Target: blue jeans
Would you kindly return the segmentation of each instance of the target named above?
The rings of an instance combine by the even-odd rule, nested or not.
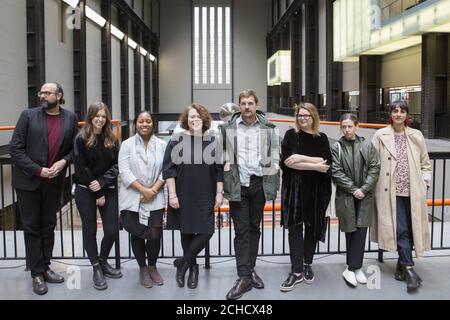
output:
[[[399,257],[398,261],[401,265],[412,266],[414,265],[412,254],[413,240],[412,235],[411,214],[411,210],[410,197],[401,197],[397,196],[396,198],[397,228],[396,232],[397,236],[397,248]]]

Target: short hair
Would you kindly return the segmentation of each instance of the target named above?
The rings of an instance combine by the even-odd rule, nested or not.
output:
[[[248,89],[241,91],[241,93],[239,95],[239,105],[240,103],[242,98],[246,98],[251,97],[253,96],[256,104],[258,104],[258,98],[254,90],[250,89]]]
[[[409,114],[409,108],[406,102],[407,101],[400,100],[399,101],[395,101],[391,104],[390,109],[390,113],[391,113],[398,107],[402,110],[406,111],[407,114]]]
[[[133,122],[134,130],[134,134],[138,133],[137,132],[137,123],[139,116],[140,116],[145,113],[147,113],[150,117],[152,121],[152,128],[150,132],[150,136],[153,136],[155,128],[155,124],[153,116],[150,111],[146,110],[143,110],[138,113]]]
[[[343,121],[347,120],[351,120],[354,124],[356,127],[359,123],[359,121],[358,116],[352,113],[344,113],[340,118],[339,122],[341,125]]]
[[[54,84],[56,87],[56,93],[61,94],[61,98],[59,100],[59,104],[64,105],[65,103],[64,92],[62,86],[57,82],[47,82],[50,84]]]
[[[312,118],[313,122],[312,127],[312,132],[313,136],[320,136],[319,127],[320,129],[320,117],[316,107],[311,103],[305,102],[301,102],[301,103],[297,105],[297,104],[294,105],[295,121],[295,128],[297,132],[301,131],[301,129],[298,123],[298,119],[297,115],[298,115],[300,110],[303,109],[307,110],[310,114]]]
[[[206,107],[202,105],[197,103],[193,103],[185,108],[183,112],[180,114],[179,121],[180,127],[186,130],[189,130],[188,121],[188,116],[189,112],[191,109],[195,109],[198,113],[202,121],[202,133],[204,133],[211,128],[212,118],[209,112]]]

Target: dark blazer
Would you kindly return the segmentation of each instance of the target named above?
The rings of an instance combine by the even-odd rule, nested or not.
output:
[[[46,114],[42,107],[35,108],[24,110],[21,114],[14,131],[10,144],[10,153],[14,164],[14,168],[12,178],[12,186],[17,189],[32,191],[37,189],[41,182],[41,178],[37,175],[41,167],[47,167],[48,157],[48,135],[46,121]],[[61,131],[62,135],[58,152],[56,157],[55,162],[64,158],[67,162],[66,167],[71,163],[73,141],[78,131],[78,119],[74,112],[61,108]],[[63,170],[54,180],[61,183],[64,179],[66,170]]]

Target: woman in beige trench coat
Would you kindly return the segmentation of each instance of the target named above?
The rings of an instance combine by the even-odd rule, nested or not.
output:
[[[388,127],[378,130],[375,134],[372,141],[380,156],[381,168],[375,194],[376,200],[375,220],[371,232],[371,239],[378,243],[379,248],[389,251],[398,251],[399,257],[395,274],[395,279],[407,282],[407,292],[417,289],[422,281],[413,268],[412,249],[414,245],[417,258],[422,256],[424,251],[430,250],[430,239],[426,198],[427,189],[430,185],[432,170],[424,138],[421,131],[407,127],[408,107],[404,101],[396,102],[391,106],[390,123]]]

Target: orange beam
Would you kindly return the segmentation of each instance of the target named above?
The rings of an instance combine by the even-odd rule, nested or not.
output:
[[[450,199],[444,199],[444,201],[441,200],[443,199],[435,199],[434,204],[436,206],[442,206],[444,203],[444,206],[450,206]],[[428,199],[427,201],[427,205],[430,206],[432,206],[433,202],[432,199]]]
[[[441,200],[443,199],[435,199],[434,204],[436,206],[442,206],[443,201]],[[264,208],[264,211],[272,211],[272,204],[266,204]],[[228,206],[224,206],[220,208],[221,212],[229,212],[229,208]],[[281,211],[281,205],[280,203],[276,203],[275,206],[275,211]],[[450,199],[444,199],[444,206],[450,206]],[[428,199],[427,201],[427,205],[430,206],[432,206],[432,199]],[[215,212],[219,211],[217,210],[219,209],[215,209]]]
[[[14,130],[15,128],[15,126],[0,126],[0,131],[5,131]]]
[[[359,127],[361,127],[377,129],[383,128],[387,126],[387,124],[383,124],[365,123],[359,123]],[[288,119],[269,119],[269,121],[276,123],[294,123],[294,120]],[[339,125],[339,122],[329,121],[321,121],[320,123],[324,125]]]
[[[120,142],[121,134],[121,125],[120,127],[121,121],[119,120],[111,120],[111,122],[116,128],[116,136]],[[0,126],[0,131],[11,131],[15,129],[15,126]],[[79,127],[83,126],[85,122],[79,122],[78,125]]]
[[[388,125],[384,124],[364,123],[360,123],[359,126],[361,127],[372,128],[377,129],[386,127]],[[112,120],[111,123],[116,126],[116,135],[119,139],[121,134],[120,129],[120,120]],[[268,119],[272,122],[279,123],[294,123],[294,120],[288,119]],[[324,125],[339,125],[339,122],[327,121],[321,121],[320,123]],[[14,130],[15,126],[0,126],[0,131]],[[81,127],[85,123],[83,122],[79,122],[79,126]]]

